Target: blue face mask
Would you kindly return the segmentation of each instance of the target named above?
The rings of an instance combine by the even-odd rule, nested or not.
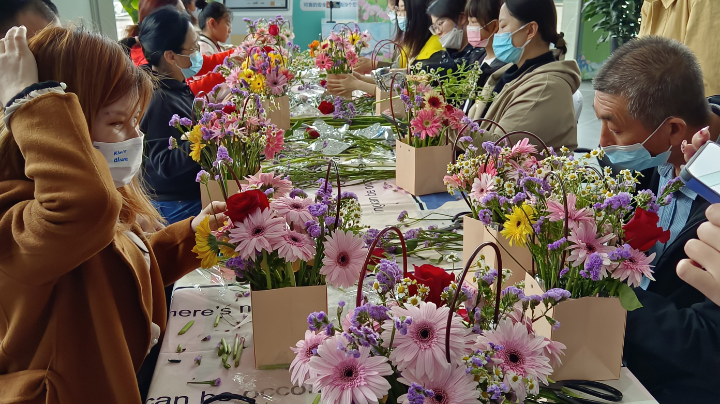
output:
[[[400,16],[398,17],[397,18],[397,23],[400,30],[404,32],[406,30],[407,26],[407,18],[404,16]]]
[[[190,78],[196,76],[201,69],[203,65],[203,57],[200,51],[194,51],[191,55],[187,55],[177,54],[180,56],[189,57],[191,62],[191,66],[187,68],[180,68],[185,78]]]
[[[640,171],[659,166],[667,162],[671,153],[672,146],[665,152],[661,153],[654,157],[650,155],[649,151],[643,146],[659,129],[669,118],[666,118],[661,124],[644,142],[631,145],[623,146],[612,145],[602,148],[608,158],[613,165],[619,168]]]
[[[495,34],[492,47],[497,59],[505,63],[517,64],[521,57],[525,47],[530,42],[529,38],[522,47],[515,47],[512,42],[512,36],[519,31],[526,27],[529,24],[525,24],[517,30],[511,33],[509,32],[499,33]]]

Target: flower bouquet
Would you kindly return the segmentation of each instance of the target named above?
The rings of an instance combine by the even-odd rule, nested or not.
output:
[[[454,107],[446,102],[444,95],[425,82],[414,76],[407,76],[405,86],[394,86],[405,106],[406,118],[405,125],[401,125],[395,120],[395,126],[399,139],[396,143],[396,184],[415,196],[441,192],[447,188],[443,185],[443,176],[452,158],[452,147],[448,144],[452,132],[460,130],[470,121],[461,110]],[[391,103],[392,112],[395,117],[394,105]]]
[[[207,269],[220,263],[234,271],[239,280],[250,283],[253,312],[253,325],[257,368],[290,364],[293,355],[281,348],[293,343],[303,335],[305,310],[325,310],[327,306],[326,283],[343,288],[353,286],[360,273],[366,252],[359,232],[360,206],[354,193],[340,193],[338,178],[338,194],[334,197],[332,187],[325,179],[313,199],[300,190],[292,190],[292,182],[270,173],[247,177],[250,184],[241,186],[243,191],[227,198],[227,213],[229,220],[226,225],[216,231],[210,232],[206,222],[196,237],[196,246],[194,250],[202,261],[202,266]],[[293,305],[284,305],[288,301],[293,301]]]
[[[260,161],[263,156],[270,159],[283,148],[284,138],[284,131],[263,117],[263,108],[258,95],[234,89],[232,101],[217,104],[208,102],[201,98],[195,100],[197,121],[185,117],[173,116],[169,124],[176,127],[183,134],[181,139],[188,142],[181,146],[174,136],[169,139],[169,150],[178,149],[185,151],[194,161],[199,163],[202,169],[197,176],[197,181],[206,188],[203,194],[203,203],[208,205],[210,200],[225,200],[238,189],[233,187],[234,181],[256,173],[260,170]]]
[[[585,319],[582,327],[566,327],[556,333],[548,328],[545,332],[568,347],[566,365],[553,377],[558,380],[569,378],[595,380],[619,378],[626,311],[641,307],[631,286],[639,286],[644,277],[652,281],[651,263],[655,253],[646,256],[644,252],[658,241],[666,242],[670,235],[657,226],[657,208],[670,201],[671,194],[681,186],[680,181],[673,181],[662,190],[659,199],[649,191],[635,192],[638,174],[626,170],[614,177],[609,168],[601,170],[589,165],[589,159],[603,156],[602,150],[594,150],[578,160],[564,147],[557,156],[551,148],[541,151],[542,160],[536,159],[537,150],[526,138],[511,147],[503,147],[491,142],[482,143],[487,155],[476,161],[472,154],[458,160],[473,168],[466,172],[452,166],[450,185],[456,189],[468,188],[466,175],[476,175],[468,202],[471,209],[484,224],[500,223],[500,234],[510,244],[526,249],[532,257],[533,267],[529,268],[528,289],[533,291],[557,288],[568,289],[573,299],[558,306],[552,314],[554,320],[578,325],[580,317]]]
[[[290,368],[292,383],[299,385],[307,385],[320,394],[320,403],[347,404],[360,402],[393,404],[398,403],[517,403],[553,396],[539,389],[548,382],[554,366],[559,363],[563,345],[536,334],[533,330],[532,321],[545,317],[545,311],[538,308],[541,301],[552,307],[569,297],[569,292],[558,289],[549,291],[542,295],[525,297],[520,288],[513,286],[500,291],[498,271],[481,262],[472,283],[462,283],[470,267],[466,265],[463,274],[440,292],[441,304],[429,301],[433,287],[412,278],[392,260],[381,259],[375,267],[372,298],[364,297],[360,287],[355,308],[344,314],[344,303],[340,302],[335,322],[324,312],[312,313],[308,318],[309,329],[292,350],[297,354]],[[387,228],[399,234],[397,228]]]
[[[248,33],[242,45],[248,48],[255,46],[265,46],[278,47],[283,50],[283,56],[288,56],[288,51],[297,48],[292,42],[294,38],[290,22],[280,15],[268,20],[263,18],[252,20],[246,17],[242,20],[246,22]]]
[[[326,71],[328,75],[333,74],[345,74],[352,73],[352,69],[357,65],[359,56],[362,50],[369,47],[370,34],[367,31],[361,32],[357,25],[352,28],[345,24],[340,24],[339,31],[332,30],[328,38],[321,42],[317,41],[313,41],[310,45],[310,52],[315,58],[315,63],[318,68]]]

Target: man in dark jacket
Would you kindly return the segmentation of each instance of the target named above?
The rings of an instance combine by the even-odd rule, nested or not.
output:
[[[644,37],[630,42],[617,50],[604,65],[594,80],[595,95],[594,106],[597,117],[602,121],[601,142],[609,161],[623,168],[642,170],[645,177],[640,189],[648,189],[657,194],[662,187],[679,174],[684,158],[682,150],[696,132],[708,125],[713,140],[720,134],[720,115],[705,98],[701,69],[693,53],[679,42],[657,37]],[[684,187],[673,195],[673,201],[660,209],[658,225],[671,232],[670,240],[664,245],[657,243],[648,253],[656,253],[653,261],[655,282],[645,279],[636,292],[643,307],[628,313],[624,353],[624,360],[629,368],[660,403],[704,403],[719,402],[715,382],[720,380],[720,308],[676,275],[676,266],[680,260],[687,258],[684,248],[687,241],[697,237],[697,227],[705,221],[705,210],[709,205],[702,197]]]

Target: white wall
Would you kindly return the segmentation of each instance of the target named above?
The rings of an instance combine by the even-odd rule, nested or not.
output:
[[[70,22],[83,25],[89,28],[96,29],[113,39],[117,40],[117,35],[114,9],[112,0],[53,0],[59,10],[61,21],[64,25]]]

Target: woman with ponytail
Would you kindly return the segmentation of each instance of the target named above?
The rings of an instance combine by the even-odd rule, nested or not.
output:
[[[557,32],[557,16],[554,0],[506,0],[499,13],[499,29],[493,38],[492,47],[496,58],[508,64],[491,75],[486,84],[482,96],[471,109],[469,114],[472,119],[483,117],[497,122],[507,131],[527,131],[536,134],[548,145],[556,149],[565,146],[573,151],[577,146],[577,128],[572,95],[578,90],[581,80],[579,67],[575,61],[558,61],[550,48],[550,44],[554,45],[556,52],[564,54],[567,50],[563,35]],[[485,124],[483,128],[487,130],[496,138],[503,134],[496,127]]]

